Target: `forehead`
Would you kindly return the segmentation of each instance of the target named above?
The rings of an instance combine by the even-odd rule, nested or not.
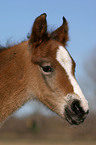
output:
[[[46,41],[39,46],[37,48],[33,49],[32,53],[35,58],[36,56],[36,59],[40,60],[44,60],[53,61],[53,63],[56,59],[56,56],[57,50],[61,44],[61,43],[58,42],[54,40],[50,40]]]
[[[62,54],[62,58],[64,55],[63,54],[67,53],[67,50],[63,47],[62,43],[59,42],[55,40],[50,40],[46,42],[45,42],[41,45],[39,49],[42,55],[42,56],[46,57],[50,57],[50,56],[56,59],[57,52],[60,48],[61,45],[62,49],[63,50],[60,50]],[[65,50],[65,51],[64,52],[64,50]]]
[[[39,62],[39,61],[43,60],[41,61],[45,60],[45,61],[47,60],[51,62],[53,62],[53,64],[57,62],[58,61],[59,61],[59,65],[63,65],[61,66],[65,65],[66,62],[67,64],[67,65],[71,63],[75,64],[72,58],[66,49],[61,43],[54,40],[50,40],[48,41],[41,44],[41,45],[34,49],[33,50],[32,55],[33,53],[33,58],[35,58],[35,61]]]
[[[45,56],[50,57],[53,59],[58,60],[56,61],[62,62],[62,64],[63,66],[66,62],[67,64],[70,63],[68,64],[73,63],[75,66],[75,63],[73,59],[65,47],[60,43],[54,40],[51,41],[48,42],[48,44],[47,42],[43,48],[45,50],[41,53],[44,54],[45,52]]]

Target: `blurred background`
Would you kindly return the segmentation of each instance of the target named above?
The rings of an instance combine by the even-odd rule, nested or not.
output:
[[[22,40],[26,40],[28,35],[31,31],[32,25],[36,17],[43,13],[47,13],[48,30],[54,30],[62,24],[62,18],[64,15],[68,22],[69,26],[69,34],[70,40],[68,44],[67,48],[71,55],[74,59],[76,63],[76,77],[85,95],[89,102],[90,109],[90,113],[88,117],[82,125],[78,126],[71,126],[63,120],[46,108],[40,103],[36,101],[27,103],[22,107],[8,119],[0,129],[0,145],[16,144],[21,145],[30,145],[39,144],[37,145],[45,144],[71,145],[75,144],[94,145],[96,144],[96,88],[96,0],[79,0],[81,1],[73,0],[47,0],[49,1],[41,0],[11,0],[5,1],[7,0],[0,0],[0,46],[8,46],[8,45],[21,42]]]

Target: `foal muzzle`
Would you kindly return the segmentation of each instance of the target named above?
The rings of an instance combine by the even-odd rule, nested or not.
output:
[[[82,106],[81,107],[81,103],[80,100],[74,99],[71,103],[67,104],[67,106],[65,108],[64,115],[66,120],[72,125],[79,125],[79,124],[84,122],[84,120],[89,112],[89,110],[85,111],[84,110]]]

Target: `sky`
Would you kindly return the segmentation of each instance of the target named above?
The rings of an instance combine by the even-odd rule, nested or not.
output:
[[[48,30],[53,30],[60,26],[62,23],[62,19],[63,15],[67,20],[69,25],[69,34],[70,40],[68,43],[67,49],[68,49],[71,55],[75,61],[76,63],[76,74],[77,80],[78,80],[85,75],[84,72],[84,68],[83,63],[84,65],[84,61],[88,56],[90,57],[91,50],[95,48],[96,46],[96,0],[47,0],[49,1],[43,0],[0,0],[0,44],[5,46],[7,41],[9,41],[13,43],[15,42],[19,42],[25,39],[26,39],[28,32],[30,32],[34,21],[36,17],[43,13],[47,13]]]

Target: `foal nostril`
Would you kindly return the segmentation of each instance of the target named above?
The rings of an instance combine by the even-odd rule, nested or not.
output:
[[[85,114],[89,114],[89,109],[86,113],[85,111]]]
[[[84,111],[80,105],[80,101],[76,100],[74,100],[71,105],[71,109],[76,113],[74,114],[81,115],[81,114],[84,115]]]

